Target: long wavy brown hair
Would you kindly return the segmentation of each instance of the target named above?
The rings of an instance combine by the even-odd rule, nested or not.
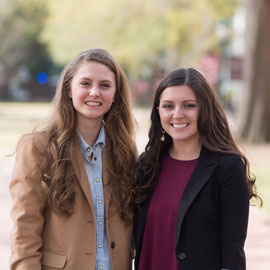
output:
[[[76,176],[72,163],[74,156],[74,141],[76,141],[76,113],[69,95],[71,91],[71,83],[74,76],[81,64],[87,61],[92,61],[100,63],[109,68],[115,74],[116,88],[115,99],[110,109],[104,117],[105,127],[106,148],[110,156],[107,166],[110,175],[109,179],[119,206],[121,217],[126,220],[132,220],[132,212],[130,208],[131,202],[131,197],[130,193],[132,180],[134,176],[134,169],[136,158],[136,149],[134,141],[134,119],[131,113],[131,93],[129,83],[124,73],[120,67],[110,54],[106,51],[101,49],[92,49],[81,53],[70,63],[64,68],[53,100],[54,108],[50,124],[41,132],[46,133],[47,143],[43,160],[41,163],[41,171],[43,176],[42,183],[45,199],[50,206],[56,213],[61,214],[71,215],[76,198],[74,187]]]
[[[190,87],[195,94],[199,104],[198,123],[198,130],[202,144],[208,149],[212,151],[227,154],[236,154],[241,157],[246,171],[246,178],[250,194],[250,197],[260,198],[256,193],[255,182],[255,176],[250,173],[250,168],[248,160],[241,152],[237,146],[233,138],[224,112],[213,89],[209,85],[206,80],[200,72],[192,68],[187,69],[181,68],[171,72],[162,80],[157,88],[151,113],[151,124],[149,132],[149,140],[144,151],[136,162],[134,189],[136,190],[135,203],[139,204],[146,200],[153,190],[157,182],[160,171],[162,157],[172,144],[172,138],[165,132],[165,141],[161,143],[161,123],[159,114],[157,109],[159,106],[161,94],[167,88],[173,86],[185,85]]]

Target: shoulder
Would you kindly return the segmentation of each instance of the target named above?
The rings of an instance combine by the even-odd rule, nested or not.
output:
[[[206,165],[208,163],[214,163],[223,168],[229,168],[229,167],[237,165],[238,166],[243,166],[243,161],[240,155],[233,153],[222,153],[217,151],[213,151],[208,149],[205,147],[203,147],[201,153],[200,158],[205,161]]]
[[[228,169],[236,167],[243,168],[244,166],[243,160],[242,159],[240,155],[234,154],[222,154],[224,153],[220,154],[219,165],[221,168]]]
[[[247,185],[246,178],[246,170],[242,159],[240,155],[234,154],[220,154],[220,157],[219,162],[217,168],[218,177],[223,184],[227,186],[233,185],[234,186],[238,185],[239,187],[244,185],[245,186]]]
[[[203,154],[201,158],[205,166],[207,166],[213,164],[215,165],[215,173],[218,173],[222,179],[228,175],[237,174],[242,176],[246,176],[244,163],[242,158],[240,155],[233,153],[222,153],[209,150],[205,148],[204,149]]]
[[[17,154],[23,152],[28,152],[42,153],[45,151],[48,140],[46,132],[42,131],[44,132],[37,132],[29,134],[23,135],[21,139],[19,141],[17,147]]]
[[[45,151],[43,134],[35,133],[31,133],[33,134],[28,134],[23,136],[20,140],[17,147],[16,153],[16,157],[12,175],[10,189],[14,192],[17,190],[16,187],[20,187],[22,189],[21,185],[27,186],[32,190],[32,185],[36,185],[37,181],[41,176],[41,162],[44,157],[44,151]]]

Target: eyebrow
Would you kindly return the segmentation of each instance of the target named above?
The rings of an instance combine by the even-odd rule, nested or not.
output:
[[[197,102],[197,100],[193,100],[191,99],[189,100],[185,100],[182,102],[191,102],[189,101],[193,102]]]
[[[79,79],[82,80],[87,80],[92,81],[92,79],[88,77],[83,77]],[[112,83],[112,81],[107,79],[103,79],[105,80],[101,80],[101,82],[107,82]]]
[[[185,100],[181,102],[196,102],[197,104],[197,101],[195,100],[189,99],[191,100]],[[173,103],[173,101],[169,100],[165,100],[161,101],[162,103],[166,102],[171,103]]]

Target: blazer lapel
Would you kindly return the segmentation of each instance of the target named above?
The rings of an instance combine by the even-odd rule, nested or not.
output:
[[[107,161],[109,157],[108,152],[106,145],[104,146],[102,157],[102,169],[103,187],[104,196],[105,208],[105,214],[108,219],[109,215],[109,211],[108,213],[110,199],[111,197],[111,187],[109,181],[109,170],[107,165]]]
[[[198,163],[192,174],[188,183],[181,199],[178,211],[177,221],[176,225],[176,229],[175,248],[177,248],[180,237],[181,228],[183,220],[188,209],[202,188],[206,183],[213,172],[217,164],[219,158],[219,154],[208,150],[203,146],[202,147]]]
[[[74,158],[72,161],[73,165],[77,178],[78,181],[80,185],[92,212],[93,217],[95,216],[93,202],[91,191],[89,183],[88,178],[84,164],[83,158],[78,145],[77,142],[74,142]]]
[[[140,205],[140,209],[137,205],[137,208],[135,209],[134,228],[134,236],[136,247],[136,259],[135,264],[137,265],[138,262],[140,257],[140,253],[143,241],[143,236],[146,222],[148,211],[150,204],[152,196],[152,193],[147,200]],[[137,269],[137,266],[134,268]]]

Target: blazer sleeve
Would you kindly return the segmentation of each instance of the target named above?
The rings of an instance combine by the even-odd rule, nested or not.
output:
[[[17,269],[24,270],[41,270],[41,252],[39,251],[42,246],[42,234],[44,221],[43,212],[45,207],[45,203],[42,195],[41,176],[38,164],[40,160],[39,152],[34,143],[34,139],[35,135],[28,135],[23,138],[19,144],[17,151],[14,169],[10,185],[10,190],[13,201],[13,205],[11,211],[11,215],[13,222],[13,227],[10,239],[11,248],[10,269],[13,270]]]
[[[242,270],[246,269],[244,246],[245,238],[246,240],[249,209],[249,194],[244,166],[240,157],[236,156],[230,156],[230,159],[226,160],[222,173],[224,177],[220,186],[220,229],[222,260],[222,269],[227,269]]]

